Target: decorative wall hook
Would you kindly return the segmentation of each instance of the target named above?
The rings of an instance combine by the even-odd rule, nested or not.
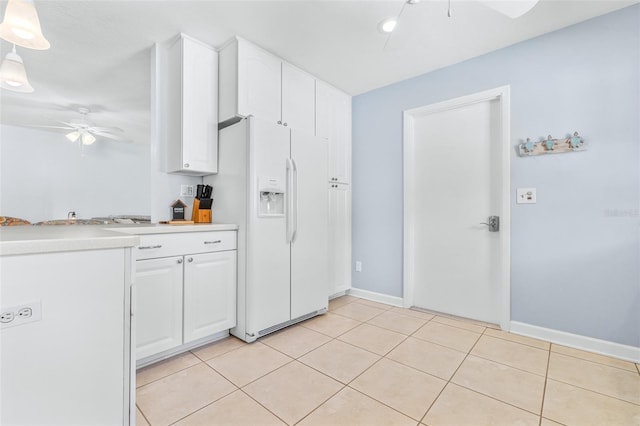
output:
[[[554,147],[556,143],[554,139],[553,140],[551,135],[548,135],[547,140],[544,141],[544,146],[548,152],[549,151],[554,150]]]
[[[582,151],[586,149],[583,138],[575,131],[572,136],[562,139],[553,139],[551,135],[544,139],[538,142],[534,142],[528,137],[525,142],[519,144],[518,148],[520,156],[527,156],[547,154],[564,153],[569,152]]]

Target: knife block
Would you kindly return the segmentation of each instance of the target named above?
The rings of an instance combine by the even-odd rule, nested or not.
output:
[[[200,199],[194,199],[193,207],[192,212],[192,221],[195,223],[212,223],[212,213],[211,209],[200,209]]]

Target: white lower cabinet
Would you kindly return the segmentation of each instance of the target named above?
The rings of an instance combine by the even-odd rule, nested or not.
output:
[[[139,250],[150,248],[175,255],[177,243],[185,250],[187,254],[156,258],[143,259],[136,262],[135,303],[134,317],[136,334],[136,360],[145,359],[216,334],[234,327],[236,323],[237,254],[235,244],[235,232],[203,233],[192,233],[181,238],[180,234],[142,236]],[[206,249],[211,252],[188,254]]]
[[[172,257],[137,261],[135,310],[136,322],[136,358],[140,359],[182,345],[183,287],[183,256],[178,257]]]
[[[329,188],[329,277],[328,295],[331,296],[337,293],[343,292],[351,288],[351,197],[350,186],[345,184],[330,183]]]
[[[188,343],[218,332],[224,330],[228,330],[236,325],[236,250],[187,256],[186,257],[184,276],[184,315],[183,342]]]

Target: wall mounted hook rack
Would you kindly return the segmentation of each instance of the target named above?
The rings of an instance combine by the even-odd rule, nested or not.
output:
[[[559,139],[553,139],[550,134],[547,139],[536,142],[532,141],[528,137],[525,142],[519,144],[518,149],[520,156],[531,156],[547,154],[552,154],[582,151],[587,150],[583,139],[576,130],[571,137]]]

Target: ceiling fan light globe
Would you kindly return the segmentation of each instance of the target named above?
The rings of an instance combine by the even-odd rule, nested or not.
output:
[[[81,139],[83,145],[89,145],[93,144],[96,140],[96,138],[91,134],[87,132],[86,132],[82,134]]]
[[[392,32],[395,28],[397,24],[397,19],[395,18],[387,18],[382,21],[378,24],[378,28],[379,32],[388,34]]]
[[[20,46],[27,48],[39,50],[45,50],[50,48],[49,42],[42,33],[38,16],[33,0],[9,0],[6,7],[3,21],[0,25],[0,38]]]
[[[11,91],[23,93],[30,93],[34,91],[28,80],[25,68],[21,58],[13,52],[9,52],[0,65],[0,87]]]
[[[76,142],[80,136],[80,133],[77,131],[73,131],[65,135],[65,136],[68,140],[72,142]]]

